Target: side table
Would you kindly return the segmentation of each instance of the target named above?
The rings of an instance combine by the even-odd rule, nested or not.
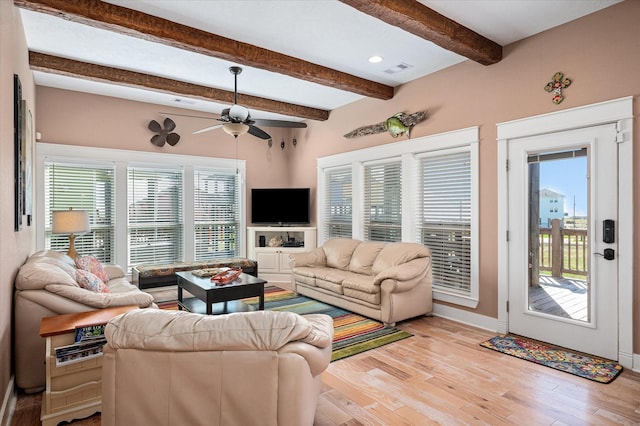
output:
[[[43,394],[41,413],[42,426],[54,426],[61,422],[87,417],[101,410],[102,356],[71,364],[56,366],[55,348],[73,344],[75,336],[75,328],[107,323],[113,317],[139,307],[135,305],[48,317],[41,319],[40,335],[46,339],[46,388]]]

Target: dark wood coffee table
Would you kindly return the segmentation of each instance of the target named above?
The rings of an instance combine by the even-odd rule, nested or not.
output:
[[[244,312],[256,310],[255,308],[242,302],[241,299],[258,296],[259,300],[258,310],[264,310],[264,286],[268,281],[243,273],[233,282],[223,285],[217,285],[211,281],[209,277],[199,277],[188,271],[176,272],[178,289],[178,308],[192,312],[211,314],[220,314],[234,312]],[[183,290],[187,291],[195,297],[189,298],[183,298]]]

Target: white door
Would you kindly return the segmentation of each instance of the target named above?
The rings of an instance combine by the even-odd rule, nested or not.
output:
[[[625,232],[617,229],[618,183],[616,130],[615,125],[604,125],[582,129],[509,140],[507,149],[509,162],[508,183],[509,262],[508,271],[508,332],[615,360],[618,355],[618,252],[617,248],[618,232]]]

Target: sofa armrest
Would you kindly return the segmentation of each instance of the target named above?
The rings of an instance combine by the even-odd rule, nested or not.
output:
[[[152,295],[138,290],[119,293],[97,293],[86,289],[65,285],[55,284],[51,284],[44,287],[47,291],[88,306],[99,309],[120,306],[133,305],[137,305],[142,308],[150,307],[154,306],[154,300]]]
[[[277,352],[281,353],[293,353],[301,356],[308,362],[311,372],[314,377],[323,372],[328,366],[331,360],[334,331],[333,319],[330,316],[322,314],[308,314],[302,316],[311,324],[314,331],[306,339],[299,341],[291,342],[284,346]],[[313,336],[312,341],[308,338]]]
[[[125,277],[125,273],[124,269],[120,266],[118,265],[108,264],[104,264],[103,267],[106,273],[109,280],[111,280],[117,278],[121,278]]]
[[[411,281],[416,277],[424,273],[429,266],[430,258],[419,258],[400,265],[395,266],[384,270],[376,275],[374,281],[374,285],[380,285],[384,280],[391,279],[399,282],[394,292],[401,292],[409,290],[415,286],[415,282],[409,286],[404,286],[400,283]]]
[[[326,257],[324,252],[322,248],[316,248],[311,251],[300,253],[294,253],[289,255],[290,263],[291,268],[306,266],[326,266]]]

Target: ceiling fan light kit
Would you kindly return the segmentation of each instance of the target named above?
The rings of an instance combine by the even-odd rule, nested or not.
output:
[[[249,129],[249,125],[242,123],[226,123],[221,126],[226,133],[235,137],[236,138],[247,133]]]

